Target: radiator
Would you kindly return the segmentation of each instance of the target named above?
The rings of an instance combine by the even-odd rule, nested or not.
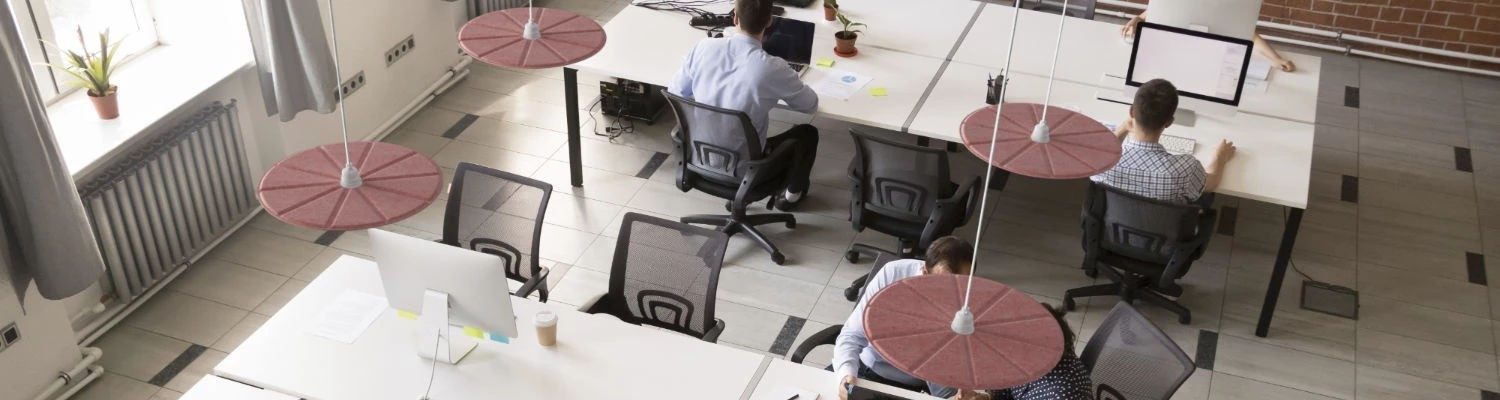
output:
[[[231,100],[228,104],[217,102],[197,112],[175,127],[162,132],[116,157],[114,162],[79,182],[80,195],[105,262],[110,289],[118,301],[129,301],[140,295],[178,267],[183,265],[255,209],[256,204],[237,122],[235,102]]]
[[[469,6],[469,19],[491,12],[510,8],[523,7],[528,5],[528,0],[468,0]]]

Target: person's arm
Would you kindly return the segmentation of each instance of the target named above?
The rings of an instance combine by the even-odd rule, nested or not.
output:
[[[838,391],[841,400],[848,396],[843,385],[853,385],[858,375],[860,364],[860,354],[869,344],[863,324],[863,318],[866,304],[874,294],[892,282],[888,268],[882,268],[878,273],[867,278],[864,291],[842,327],[835,343],[831,366],[837,375],[841,377]]]
[[[694,98],[692,90],[694,74],[692,68],[695,54],[697,47],[696,45],[685,57],[682,65],[677,73],[672,79],[668,87],[668,91],[674,94],[690,99]]]
[[[1119,142],[1123,142],[1128,137],[1130,132],[1134,129],[1134,122],[1133,117],[1127,116],[1123,121],[1119,123],[1114,132]]]
[[[1253,35],[1253,43],[1255,48],[1258,53],[1268,59],[1280,69],[1287,72],[1293,72],[1296,68],[1294,63],[1280,55],[1274,48],[1257,33]]]
[[[770,66],[769,71],[770,77],[766,80],[766,84],[774,95],[787,103],[788,107],[795,111],[805,113],[812,113],[816,111],[819,101],[817,93],[800,80],[799,75],[782,61],[776,58],[778,66]]]
[[[1236,149],[1233,143],[1223,139],[1220,144],[1216,147],[1214,157],[1205,168],[1206,178],[1201,193],[1214,192],[1222,179],[1223,171],[1227,163],[1233,156]]]
[[[1122,27],[1120,33],[1122,37],[1127,38],[1135,36],[1135,30],[1138,24],[1146,19],[1146,13],[1142,11],[1142,13],[1128,21]]]

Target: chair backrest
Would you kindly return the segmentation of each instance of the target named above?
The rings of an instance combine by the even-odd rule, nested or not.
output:
[[[1195,370],[1194,363],[1181,348],[1153,323],[1147,319],[1128,303],[1119,302],[1105,318],[1085,347],[1080,358],[1090,369],[1096,399],[1142,400],[1170,398]]]
[[[465,162],[458,165],[449,189],[443,226],[442,243],[496,255],[506,261],[507,278],[524,282],[542,272],[538,258],[541,232],[552,188],[550,184],[508,172]],[[545,297],[546,288],[544,284],[540,289]]]
[[[859,194],[852,205],[852,212],[868,211],[886,217],[918,224],[924,223],[931,216],[938,201],[952,194],[956,187],[950,180],[950,168],[946,151],[940,148],[928,148],[909,145],[873,136],[859,131],[850,130],[854,139],[856,152],[850,166],[850,174],[854,179],[855,191]]]
[[[702,338],[715,324],[716,287],[729,236],[722,232],[641,214],[627,213],[624,217],[615,250],[607,297],[628,309],[629,315],[615,315],[628,322],[657,326]]]
[[[1204,207],[1197,204],[1176,204],[1140,196],[1101,184],[1093,183],[1085,207],[1090,217],[1098,223],[1094,228],[1098,231],[1084,233],[1096,236],[1102,249],[1134,259],[1163,264],[1169,261],[1182,242],[1192,239],[1197,235],[1198,224],[1203,215]]]
[[[1021,7],[1032,10],[1056,14],[1060,14],[1072,17],[1093,20],[1096,8],[1096,0],[1067,0],[1067,12],[1064,14],[1062,12],[1064,0],[1022,0]]]
[[[663,90],[678,123],[681,156],[687,170],[708,180],[723,184],[736,185],[746,171],[746,162],[764,157],[763,148],[758,132],[747,114],[742,111],[723,108],[696,102]]]

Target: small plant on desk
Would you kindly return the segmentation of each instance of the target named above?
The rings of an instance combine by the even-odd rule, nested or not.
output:
[[[834,51],[836,55],[843,57],[852,57],[858,53],[855,43],[860,33],[862,33],[861,27],[867,27],[866,23],[854,22],[841,12],[836,15],[838,20],[844,27],[839,31],[835,32],[836,44]]]
[[[837,0],[823,0],[824,14],[826,21],[834,21],[838,12],[838,5]]]

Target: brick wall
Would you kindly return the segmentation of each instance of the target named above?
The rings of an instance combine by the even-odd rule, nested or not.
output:
[[[1500,58],[1500,0],[1263,0],[1260,20],[1342,32],[1347,34],[1432,48]],[[1490,70],[1500,71],[1500,65],[1425,54],[1411,51],[1349,42],[1354,48],[1423,60]],[[1334,44],[1329,40],[1276,31],[1269,34]],[[1126,0],[1144,4],[1148,0]]]

